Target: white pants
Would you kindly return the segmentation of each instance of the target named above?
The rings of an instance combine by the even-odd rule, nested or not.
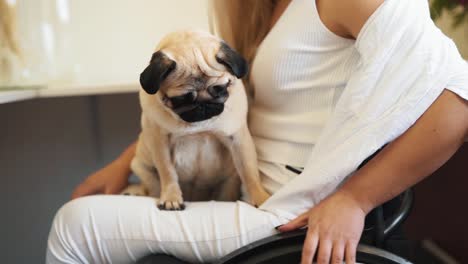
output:
[[[147,197],[136,197],[113,195],[98,195],[76,199],[64,205],[57,213],[54,219],[49,236],[46,263],[131,263],[151,253],[166,253],[190,262],[211,262],[243,246],[260,239],[277,233],[274,227],[285,223],[287,219],[280,219],[272,213],[263,211],[243,202],[187,202],[185,211],[161,211],[155,205],[155,199]],[[270,193],[296,175],[284,169],[283,165],[263,164],[262,180]],[[265,173],[275,176],[265,178]]]

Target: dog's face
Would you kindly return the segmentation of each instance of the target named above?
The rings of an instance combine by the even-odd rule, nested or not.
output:
[[[140,75],[140,83],[145,92],[151,95],[158,96],[165,106],[183,120],[191,123],[206,120],[223,112],[225,103],[229,97],[231,86],[236,80],[247,74],[248,68],[247,62],[235,51],[219,39],[207,33],[191,31],[174,32],[165,37],[160,43],[149,64]]]

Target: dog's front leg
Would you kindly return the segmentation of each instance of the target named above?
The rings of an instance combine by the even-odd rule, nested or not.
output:
[[[151,142],[148,142],[152,161],[156,168],[160,179],[161,189],[160,199],[157,203],[158,208],[165,210],[182,210],[186,207],[183,202],[182,192],[178,182],[178,177],[171,158],[171,153],[169,139],[169,135],[158,128],[149,128],[147,132],[150,133],[146,137]]]
[[[252,204],[259,207],[263,202],[269,198],[270,196],[263,187],[260,180],[257,161],[257,156],[254,144],[247,126],[245,126],[237,132],[231,137],[226,142],[230,151],[237,171],[242,181],[246,188]]]

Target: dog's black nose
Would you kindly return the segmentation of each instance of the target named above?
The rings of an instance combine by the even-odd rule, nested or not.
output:
[[[208,88],[208,92],[212,97],[216,99],[217,98],[224,97],[228,95],[228,91],[227,90],[228,84],[224,85],[215,85]]]

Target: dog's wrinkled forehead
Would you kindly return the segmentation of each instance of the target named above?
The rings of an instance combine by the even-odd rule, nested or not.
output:
[[[208,33],[196,31],[179,31],[170,34],[163,38],[157,48],[158,51],[154,53],[149,65],[140,76],[140,82],[144,90],[150,94],[154,94],[159,90],[160,86],[167,78],[170,82],[172,87],[174,82],[191,80],[195,86],[197,84],[202,85],[202,81],[206,81],[207,78],[218,78],[224,75],[229,74],[239,78],[243,77],[248,72],[248,67],[246,62],[240,55],[221,40]]]
[[[199,71],[208,76],[219,76],[226,71],[222,64],[216,61],[216,56],[220,50],[221,40],[211,35],[201,32],[183,31],[185,32],[177,32],[170,34],[163,39],[161,41],[157,49],[161,51],[167,56],[176,62],[179,66],[180,71]]]

